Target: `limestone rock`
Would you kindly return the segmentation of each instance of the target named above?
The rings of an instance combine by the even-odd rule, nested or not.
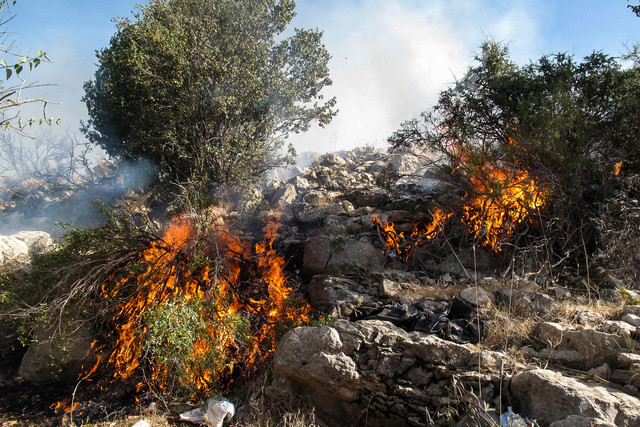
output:
[[[593,329],[582,329],[574,328],[551,322],[542,322],[537,327],[535,333],[538,339],[543,343],[551,348],[558,346],[577,351],[584,356],[584,364],[580,367],[587,370],[606,362],[613,366],[617,363],[618,355],[621,349],[631,345],[635,348],[640,349],[640,345],[630,342],[628,338],[617,334],[600,331]]]
[[[463,289],[460,294],[460,298],[469,304],[481,308],[490,308],[492,304],[492,300],[490,294],[483,289],[477,286],[474,286]]]
[[[339,271],[360,271],[371,272],[381,269],[384,260],[382,252],[374,247],[371,243],[343,237],[316,236],[310,239],[305,243],[303,258],[303,272],[306,274],[318,274],[329,269]]]
[[[297,195],[296,189],[294,185],[290,183],[288,183],[281,187],[276,190],[272,199],[272,205],[277,207],[281,207],[287,205],[291,203],[296,199]]]
[[[554,422],[563,420],[572,415],[578,415],[598,419],[620,426],[635,426],[640,425],[640,400],[625,393],[596,384],[590,384],[570,378],[549,370],[535,369],[518,374],[512,380],[510,386],[516,406],[520,413],[543,424],[550,424]]]
[[[424,419],[425,407],[436,408],[442,403],[443,395],[450,389],[453,372],[468,365],[472,353],[467,347],[417,332],[409,333],[387,322],[376,320],[353,322],[339,320],[327,327],[300,327],[288,332],[281,341],[274,355],[274,388],[289,387],[291,392],[302,396],[317,410],[320,417],[330,425],[352,425],[362,413],[367,412],[368,426],[405,426],[409,418]],[[426,391],[435,388],[439,391],[430,394]]]
[[[367,303],[373,302],[374,298],[366,293],[364,286],[345,278],[318,275],[313,277],[308,287],[308,298],[311,306],[323,310],[325,313],[336,316],[346,316],[350,314],[354,308]]]
[[[40,255],[54,248],[54,243],[50,235],[43,231],[22,231],[9,236],[0,236],[0,266],[10,267],[11,266],[24,266],[29,264],[33,256]]]
[[[571,415],[566,418],[562,420],[553,422],[549,427],[615,427],[615,424],[599,419],[581,416],[579,415]]]

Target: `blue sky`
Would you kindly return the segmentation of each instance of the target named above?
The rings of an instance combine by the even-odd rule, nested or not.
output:
[[[626,0],[510,0],[298,0],[297,15],[293,24],[298,27],[316,27],[324,31],[324,41],[333,58],[330,65],[334,84],[326,94],[337,96],[340,112],[332,124],[324,129],[317,128],[292,140],[298,151],[325,151],[351,148],[362,145],[383,146],[386,138],[405,120],[434,104],[439,91],[463,75],[479,45],[489,37],[508,44],[515,60],[522,64],[548,53],[567,52],[582,57],[597,49],[616,56],[624,52],[623,43],[640,42],[640,20],[628,9]],[[115,28],[111,18],[129,16],[137,1],[121,0],[18,0],[15,18],[6,25],[6,30],[16,33],[15,40],[25,54],[45,50],[53,60],[53,64],[44,64],[28,76],[29,81],[58,84],[43,92],[48,98],[62,103],[49,108],[48,113],[62,119],[64,130],[77,134],[80,119],[86,119],[85,107],[80,101],[83,82],[91,78],[95,70],[95,51],[108,45]]]

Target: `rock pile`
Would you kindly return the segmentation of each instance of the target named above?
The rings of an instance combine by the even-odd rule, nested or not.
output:
[[[364,307],[373,307],[384,302],[422,300],[426,297],[415,290],[436,284],[454,289],[447,296],[455,296],[478,309],[479,317],[496,325],[492,310],[515,311],[538,321],[522,358],[516,360],[509,354],[485,350],[472,344],[459,344],[417,331],[408,332],[384,320],[338,320],[328,326],[299,328],[287,333],[280,344],[274,359],[275,378],[268,391],[275,397],[291,394],[304,396],[325,422],[335,425],[413,425],[446,424],[447,411],[463,410],[463,403],[480,408],[494,408],[482,416],[495,419],[508,406],[543,425],[563,426],[578,425],[640,425],[638,383],[640,365],[637,327],[640,323],[640,306],[627,306],[617,320],[608,320],[594,311],[580,313],[581,324],[568,324],[550,320],[557,304],[572,297],[569,288],[544,289],[532,280],[508,288],[491,278],[490,260],[460,250],[453,256],[425,260],[410,273],[405,266],[386,256],[371,215],[376,214],[384,221],[394,221],[397,230],[410,230],[418,212],[425,212],[442,187],[424,165],[424,159],[406,152],[390,154],[367,148],[342,155],[332,154],[319,157],[303,174],[263,188],[263,196],[282,214],[281,246],[290,253],[303,252],[297,264],[306,279],[309,303],[331,315],[343,318]],[[606,293],[601,296],[616,297],[617,291]]]

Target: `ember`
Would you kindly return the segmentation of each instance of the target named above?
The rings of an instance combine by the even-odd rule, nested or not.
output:
[[[228,229],[217,229],[207,236],[197,236],[194,227],[187,219],[175,220],[166,231],[162,240],[152,242],[149,248],[140,253],[138,263],[130,266],[125,276],[102,285],[102,297],[118,302],[112,314],[111,335],[105,339],[101,350],[107,354],[105,361],[97,363],[111,372],[111,380],[125,380],[142,375],[146,382],[138,384],[138,391],[146,386],[157,390],[182,389],[194,397],[224,382],[227,388],[235,379],[250,373],[275,350],[278,334],[286,327],[293,327],[308,321],[309,305],[292,301],[291,288],[287,287],[284,272],[285,259],[276,255],[272,246],[278,227],[277,222],[265,226],[265,241],[254,246],[230,233]]]

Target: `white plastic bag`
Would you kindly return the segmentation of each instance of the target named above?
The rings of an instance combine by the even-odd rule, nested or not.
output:
[[[203,424],[215,427],[222,427],[224,421],[230,422],[235,413],[235,407],[231,402],[224,400],[217,400],[212,398],[208,400],[206,408],[199,408],[180,414],[180,419],[186,421],[198,424]]]

